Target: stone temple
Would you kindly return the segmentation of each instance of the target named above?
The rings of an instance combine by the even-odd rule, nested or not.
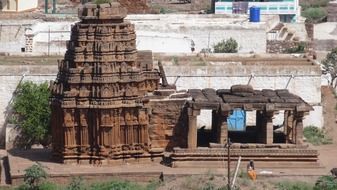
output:
[[[148,51],[137,51],[135,30],[133,25],[123,19],[127,16],[126,9],[116,2],[108,4],[86,4],[79,12],[80,22],[76,23],[72,28],[71,38],[67,45],[67,51],[63,60],[59,62],[59,72],[56,80],[51,87],[52,91],[51,105],[52,109],[52,131],[53,139],[52,143],[54,156],[64,163],[97,164],[115,164],[123,162],[131,162],[150,161],[159,162],[168,160],[169,164],[174,167],[194,166],[216,166],[222,163],[227,151],[225,147],[228,138],[232,140],[231,153],[232,159],[237,159],[240,155],[245,161],[253,159],[257,162],[278,163],[288,165],[293,162],[297,165],[317,163],[318,157],[317,151],[311,149],[303,144],[303,119],[313,108],[299,97],[284,90],[254,90],[251,86],[243,85],[235,85],[228,89],[191,89],[177,92],[174,87],[167,84],[161,63],[158,70],[153,66],[152,53]],[[250,112],[256,115],[256,126],[245,126],[243,130],[235,130],[236,124],[245,122],[245,114],[238,117],[233,117],[240,112]],[[199,127],[197,118],[202,110],[211,110],[212,126],[209,128]],[[273,126],[274,115],[284,114],[284,126]]]

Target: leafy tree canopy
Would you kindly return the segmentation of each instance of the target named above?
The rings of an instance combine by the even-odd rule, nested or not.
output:
[[[32,144],[36,143],[40,143],[46,146],[46,140],[51,133],[50,126],[50,118],[51,110],[50,112],[49,101],[50,93],[47,83],[39,84],[35,84],[31,82],[23,82],[18,86],[13,104],[14,113],[17,118],[17,123],[20,127],[21,131],[22,139],[25,148],[29,148]]]

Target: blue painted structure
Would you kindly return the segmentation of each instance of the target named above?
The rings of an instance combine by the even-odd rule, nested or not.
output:
[[[250,6],[249,16],[250,22],[260,22],[260,8],[258,7],[252,6],[251,8]]]
[[[246,112],[244,110],[240,109],[235,109],[231,115],[227,118],[228,130],[231,131],[245,131],[246,129]]]

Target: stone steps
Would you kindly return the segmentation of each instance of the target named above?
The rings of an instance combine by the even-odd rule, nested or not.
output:
[[[292,41],[296,35],[295,36],[295,31],[289,31],[289,30],[286,25],[282,24],[284,23],[281,23],[277,24],[272,30],[271,29],[269,33],[275,33],[276,35],[273,40],[286,41]],[[270,40],[272,40],[271,38]]]
[[[318,162],[288,162],[272,161],[264,162],[258,161],[254,161],[255,167],[255,168],[262,169],[320,169],[325,168]],[[204,168],[202,167],[206,166],[209,168],[227,168],[227,159],[225,158],[224,160],[218,161],[186,161],[182,162],[176,161],[172,162],[172,167],[175,168],[188,168],[192,167],[197,168]],[[248,161],[245,161],[241,163],[240,167],[241,169],[245,169],[247,165]],[[237,160],[236,160],[231,161],[231,168],[235,168],[237,163]]]

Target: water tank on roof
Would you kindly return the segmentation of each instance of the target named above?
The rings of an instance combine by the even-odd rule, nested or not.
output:
[[[260,8],[258,7],[252,6],[251,8],[250,6],[249,16],[250,22],[260,22]]]

